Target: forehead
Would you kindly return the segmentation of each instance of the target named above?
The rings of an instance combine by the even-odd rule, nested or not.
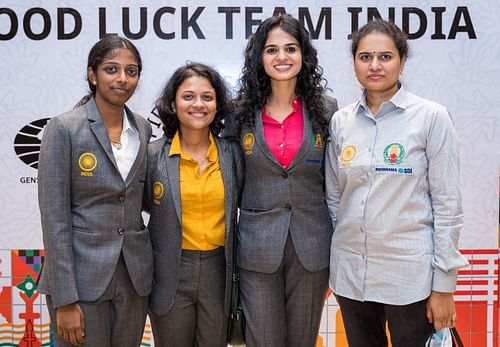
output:
[[[179,85],[178,92],[190,91],[207,92],[214,92],[214,89],[210,82],[207,78],[200,76],[192,76],[187,78]]]
[[[267,46],[270,45],[291,44],[297,44],[298,46],[298,41],[290,34],[285,31],[280,27],[279,26],[274,28],[268,33],[265,45]]]
[[[136,57],[129,49],[123,48],[118,48],[112,50],[106,54],[101,63],[117,62],[121,63],[125,65],[130,64],[137,64],[138,62]]]
[[[371,33],[361,38],[358,44],[357,52],[384,52],[388,51],[397,52],[397,49],[394,40],[389,36],[385,34],[381,33]]]

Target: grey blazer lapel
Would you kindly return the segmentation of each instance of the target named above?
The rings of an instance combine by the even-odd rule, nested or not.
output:
[[[143,159],[147,153],[147,144],[149,141],[146,128],[139,126],[134,116],[130,110],[126,106],[125,108],[129,121],[139,133],[139,140],[140,144],[138,152],[134,162],[126,179],[126,187],[132,182],[137,172],[140,168],[140,165],[144,162]]]
[[[257,145],[265,156],[274,163],[282,169],[282,166],[273,154],[265,141],[264,136],[262,117],[261,110],[255,110],[255,141]]]
[[[113,154],[110,141],[109,140],[107,130],[97,107],[94,99],[93,98],[83,106],[87,109],[86,110],[88,119],[90,123],[89,125],[92,132],[93,132],[101,146],[112,163],[114,167],[118,170],[118,167]]]
[[[170,186],[170,190],[172,195],[172,199],[177,216],[181,226],[182,224],[182,215],[181,204],[180,185],[179,162],[179,155],[170,156],[169,153],[171,143],[171,139],[168,139],[167,142],[168,146],[165,146],[164,151],[165,151],[163,157],[165,161],[165,165],[167,172],[169,182]]]
[[[224,199],[225,221],[225,243],[229,242],[229,237],[232,220],[232,212],[233,206],[236,206],[235,193],[236,187],[234,183],[236,179],[234,176],[235,172],[233,168],[233,159],[230,144],[216,137],[216,143],[218,147],[219,162],[223,181],[224,191]]]
[[[311,143],[313,134],[312,133],[312,124],[309,117],[309,112],[304,104],[303,109],[303,137],[301,145],[295,157],[288,168],[288,170],[292,170],[296,165],[302,161],[302,159],[306,154],[310,148]]]

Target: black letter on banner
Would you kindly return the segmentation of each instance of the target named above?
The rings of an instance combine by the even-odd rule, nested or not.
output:
[[[0,15],[3,14],[7,15],[10,19],[11,27],[10,25],[10,30],[8,33],[4,34],[0,33],[0,40],[4,41],[12,39],[16,35],[18,28],[18,22],[17,17],[14,11],[8,8],[0,8]]]
[[[117,34],[115,33],[107,33],[106,30],[106,8],[102,7],[100,7],[99,10],[99,37],[100,39],[109,34]]]
[[[140,23],[139,32],[133,34],[130,29],[130,9],[127,7],[122,9],[123,32],[126,37],[130,39],[140,39],[146,35],[147,29],[147,7],[140,7]]]
[[[349,34],[347,38],[350,39],[352,38],[352,33],[356,32],[359,28],[359,13],[363,12],[361,7],[348,7],[347,11],[350,13],[351,13],[351,34]]]
[[[263,21],[261,20],[255,20],[252,18],[252,14],[255,13],[262,13],[262,7],[246,7],[245,10],[245,38],[247,39],[252,35],[253,31],[253,26],[257,26]]]
[[[287,10],[283,7],[275,7],[273,12],[272,16],[278,16],[283,14],[287,14],[286,11]]]
[[[238,7],[218,7],[218,13],[226,13],[226,39],[233,39],[233,13],[240,13],[240,8]]]
[[[375,19],[382,19],[382,17],[379,12],[377,8],[375,7],[368,7],[367,10],[367,22],[371,21]]]
[[[403,7],[402,12],[402,31],[407,33],[409,40],[416,39],[422,37],[425,32],[427,28],[427,19],[425,13],[421,9],[413,7]],[[409,32],[410,28],[409,22],[410,14],[414,13],[419,17],[419,28],[416,32],[412,33]]]
[[[205,39],[205,37],[201,30],[196,21],[201,14],[205,7],[198,7],[195,11],[193,15],[188,20],[188,7],[181,7],[181,24],[182,22],[181,37],[183,39],[188,39],[188,27],[192,27],[195,34],[198,39]]]
[[[299,16],[299,21],[305,24],[309,31],[312,39],[318,39],[322,26],[325,21],[325,40],[332,40],[332,13],[331,8],[327,8],[323,7],[320,12],[318,20],[316,30],[314,27],[309,11],[308,7],[300,7],[298,12]]]
[[[174,39],[175,37],[175,32],[167,33],[163,32],[161,28],[161,20],[162,16],[166,13],[175,14],[175,8],[171,7],[162,7],[155,13],[153,21],[153,27],[156,34],[159,38],[167,40]]]
[[[26,34],[30,39],[35,40],[41,40],[45,39],[49,35],[51,28],[51,21],[49,13],[45,9],[41,8],[32,8],[27,11],[23,19],[23,27]],[[43,30],[39,34],[35,34],[31,29],[31,18],[36,14],[40,14],[43,19]]]
[[[457,7],[457,10],[455,14],[448,38],[449,39],[455,39],[457,32],[467,32],[470,39],[477,39],[477,37],[467,7]],[[462,14],[465,22],[464,26],[459,25]]]
[[[442,29],[442,13],[446,12],[446,7],[431,7],[431,11],[435,13],[435,33],[431,35],[431,39],[446,39],[446,37],[443,32]]]
[[[57,21],[58,19],[58,39],[63,40],[67,40],[72,39],[79,35],[81,31],[82,27],[82,20],[81,16],[78,11],[72,8],[58,8]],[[68,33],[65,32],[65,23],[64,18],[66,14],[71,15],[73,18],[75,23],[73,31]]]

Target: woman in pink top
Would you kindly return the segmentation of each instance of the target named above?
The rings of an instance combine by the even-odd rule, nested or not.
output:
[[[245,161],[245,181],[241,198],[237,255],[237,262],[240,272],[241,301],[247,319],[246,342],[248,347],[279,346],[314,346],[319,328],[324,299],[328,287],[329,251],[332,228],[324,197],[324,167],[323,163],[325,144],[328,138],[328,122],[337,107],[336,100],[326,98],[322,70],[318,65],[317,53],[310,41],[309,33],[299,21],[288,15],[279,15],[264,20],[247,44],[241,85],[236,102],[236,110],[232,128],[242,148]]]

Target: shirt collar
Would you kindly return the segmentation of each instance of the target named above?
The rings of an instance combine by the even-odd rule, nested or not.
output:
[[[187,159],[186,154],[182,152],[180,141],[179,131],[176,131],[171,143],[170,151],[169,152],[169,156],[180,155],[182,159]],[[209,146],[207,152],[207,157],[210,162],[214,162],[217,161],[218,153],[213,134],[209,131]]]
[[[399,84],[399,88],[397,92],[388,100],[382,103],[380,109],[383,113],[384,108],[386,110],[395,109],[393,108],[405,109],[407,105],[407,92],[401,84]],[[360,100],[357,105],[362,107],[364,113],[366,113],[368,109],[366,98],[366,91],[364,89]],[[385,115],[383,114],[382,117]]]
[[[122,128],[122,134],[127,133],[125,132],[129,131],[133,133],[136,133],[136,129],[130,124],[127,113],[124,109]]]

